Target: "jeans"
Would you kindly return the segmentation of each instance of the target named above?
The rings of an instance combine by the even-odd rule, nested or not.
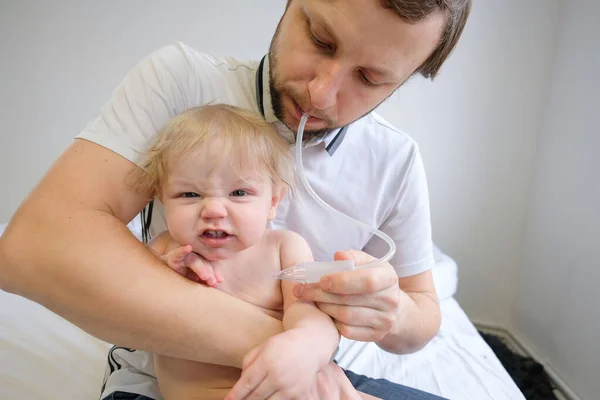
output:
[[[145,396],[136,394],[117,391],[108,396],[101,400],[155,400]]]
[[[386,400],[444,400],[441,397],[404,386],[390,382],[384,379],[375,379],[362,375],[356,374],[350,371],[343,370],[351,383],[359,391]],[[149,397],[130,393],[120,392],[113,393],[102,400],[154,400]]]
[[[394,383],[384,379],[376,379],[354,373],[345,369],[344,372],[352,384],[358,391],[386,400],[442,400],[444,398],[415,389]]]

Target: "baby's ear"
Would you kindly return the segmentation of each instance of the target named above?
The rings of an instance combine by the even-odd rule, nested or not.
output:
[[[277,208],[281,200],[285,195],[287,191],[285,185],[279,185],[275,184],[273,188],[273,195],[271,201],[271,207],[269,211],[268,219],[269,221],[275,219],[277,211]]]

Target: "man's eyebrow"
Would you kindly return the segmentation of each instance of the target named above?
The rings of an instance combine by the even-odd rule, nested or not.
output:
[[[325,34],[329,38],[339,44],[339,39],[326,21],[318,15],[313,15],[307,10],[303,8],[303,12],[308,21],[310,29],[314,34],[314,28],[317,28]],[[395,71],[384,67],[372,66],[367,65],[362,68],[375,75],[378,80],[381,79],[387,81],[400,82],[404,79],[397,75]]]
[[[399,82],[401,81],[401,78],[392,70],[382,67],[371,66],[371,67],[368,66],[364,68],[378,76],[380,78],[387,80],[391,80]]]
[[[340,41],[329,25],[325,20],[321,18],[317,15],[311,15],[305,11],[306,16],[309,21],[309,24],[312,30],[313,27],[317,27],[321,30],[330,38],[336,42]]]

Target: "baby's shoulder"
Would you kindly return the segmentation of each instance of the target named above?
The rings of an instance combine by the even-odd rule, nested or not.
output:
[[[306,242],[302,236],[295,232],[290,230],[280,229],[269,229],[265,232],[266,242],[271,246],[275,246],[278,248],[285,246],[295,246],[300,244],[304,245]]]
[[[281,229],[275,230],[267,230],[269,246],[277,251],[280,257],[287,257],[294,254],[310,254],[311,251],[307,241],[299,234],[293,231]]]

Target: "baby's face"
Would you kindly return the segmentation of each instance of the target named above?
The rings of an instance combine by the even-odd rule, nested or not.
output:
[[[169,166],[169,175],[163,189],[162,200],[165,207],[167,225],[173,239],[180,245],[191,245],[194,251],[209,260],[220,260],[229,258],[235,253],[253,246],[261,240],[269,220],[274,218],[279,199],[278,194],[273,193],[273,185],[270,178],[260,172],[260,168],[239,168],[236,163],[224,156],[219,160],[207,153],[196,153]]]

